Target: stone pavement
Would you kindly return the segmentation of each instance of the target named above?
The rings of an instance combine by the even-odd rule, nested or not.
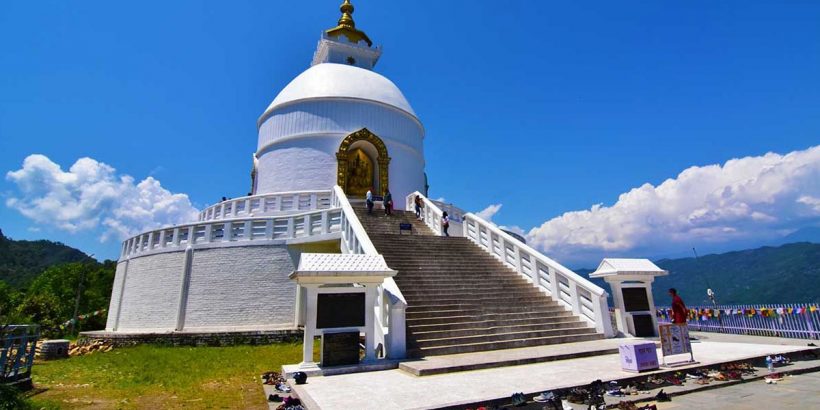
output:
[[[709,409],[732,410],[761,409],[820,409],[820,373],[816,372],[790,376],[775,384],[767,384],[761,380],[740,384],[674,397],[671,402],[657,404],[659,410],[672,409]]]
[[[599,356],[499,368],[460,372],[418,377],[401,370],[395,370],[310,378],[306,385],[295,386],[295,391],[311,409],[321,408],[394,409],[429,408],[464,405],[508,397],[514,392],[522,392],[529,396],[544,391],[584,385],[595,379],[616,380],[634,377],[634,373],[625,372],[620,369],[620,362],[617,353]],[[701,363],[690,367],[695,367],[760,357],[770,354],[783,354],[807,349],[805,341],[791,341],[780,343],[783,339],[764,340],[769,344],[758,343],[763,339],[754,337],[719,335],[701,335],[701,341],[693,343],[694,358]]]

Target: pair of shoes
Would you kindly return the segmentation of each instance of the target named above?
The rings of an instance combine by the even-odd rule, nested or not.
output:
[[[551,392],[543,392],[539,395],[534,397],[533,400],[540,403],[545,403],[549,401],[551,401],[555,399],[555,394]]]
[[[526,404],[526,398],[525,398],[523,393],[519,392],[520,393],[516,393],[512,394],[511,399],[513,407],[514,406],[522,406]]]
[[[655,397],[655,400],[659,402],[667,402],[671,401],[671,396],[670,396],[662,390],[660,390]]]
[[[271,402],[280,402],[283,400],[282,397],[277,394],[270,394],[268,397],[268,401]]]
[[[290,393],[291,392],[291,388],[286,384],[284,383],[280,383],[275,386],[275,389],[280,392],[286,393]]]

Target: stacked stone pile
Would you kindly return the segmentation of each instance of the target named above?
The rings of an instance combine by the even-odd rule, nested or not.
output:
[[[69,356],[81,356],[94,353],[95,352],[109,352],[115,348],[110,342],[106,342],[97,340],[90,343],[82,345],[79,345],[75,343],[71,343],[69,347]]]

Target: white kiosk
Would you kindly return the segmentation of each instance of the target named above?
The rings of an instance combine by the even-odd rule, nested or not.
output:
[[[377,345],[376,323],[374,310],[379,288],[387,277],[395,276],[397,272],[387,267],[382,255],[348,254],[326,254],[304,253],[301,257],[297,270],[290,274],[290,278],[298,283],[301,295],[296,298],[304,303],[304,317],[303,360],[297,365],[283,365],[286,375],[299,370],[309,375],[326,374],[322,368],[337,366],[368,367],[377,362],[377,348],[385,348]],[[314,336],[322,336],[320,363],[313,361]],[[364,359],[360,360],[360,335],[364,333]]]
[[[652,337],[657,336],[658,325],[656,315],[656,310],[652,295],[652,283],[657,276],[666,276],[668,272],[660,268],[648,259],[633,259],[605,258],[594,272],[589,275],[590,278],[603,278],[611,287],[615,309],[616,321],[616,326],[619,332],[636,337]]]

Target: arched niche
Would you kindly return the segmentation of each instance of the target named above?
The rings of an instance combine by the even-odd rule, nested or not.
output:
[[[363,128],[346,136],[342,142],[336,155],[337,159],[337,184],[342,187],[346,194],[356,197],[361,197],[371,187],[375,189],[374,195],[382,195],[388,188],[388,171],[390,159],[386,146],[381,139],[366,128]],[[370,186],[366,186],[362,178],[365,173]],[[367,165],[368,159],[370,168],[368,174]]]

